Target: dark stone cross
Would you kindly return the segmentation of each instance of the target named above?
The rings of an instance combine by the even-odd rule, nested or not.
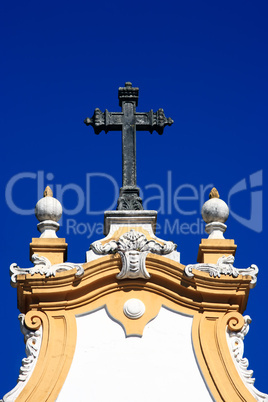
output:
[[[118,92],[119,104],[122,108],[122,112],[108,112],[107,108],[105,112],[101,112],[97,107],[92,118],[87,118],[83,121],[87,126],[91,125],[94,129],[95,133],[98,134],[103,130],[107,133],[109,131],[122,131],[122,186],[119,196],[117,210],[143,210],[141,198],[139,196],[139,189],[136,184],[136,130],[141,131],[148,131],[151,133],[155,130],[158,134],[162,134],[165,126],[173,124],[173,119],[165,117],[164,112],[161,108],[155,113],[152,110],[147,113],[139,113],[135,111],[138,104],[139,88],[133,87],[130,82],[126,82],[124,87],[120,87]]]

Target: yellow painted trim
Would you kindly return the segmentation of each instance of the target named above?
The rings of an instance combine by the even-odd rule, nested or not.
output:
[[[48,258],[52,265],[61,263],[67,260],[67,250],[68,244],[66,243],[64,238],[33,238],[30,244],[30,261],[33,254],[37,254],[44,257]]]
[[[167,258],[149,253],[146,260],[146,267],[151,276],[149,280],[138,279],[132,280],[117,280],[116,276],[121,268],[121,260],[118,255],[109,255],[84,265],[84,275],[78,279],[75,275],[76,269],[58,273],[56,277],[48,278],[38,275],[22,275],[18,277],[18,304],[21,311],[26,313],[26,325],[35,330],[42,320],[43,328],[43,339],[38,361],[33,374],[18,398],[18,402],[55,401],[65,381],[74,354],[76,342],[76,315],[96,310],[105,306],[109,314],[124,327],[126,334],[142,335],[145,325],[157,315],[162,305],[181,313],[193,316],[192,336],[194,349],[201,372],[215,400],[228,402],[245,401],[250,402],[254,400],[242,381],[232,360],[226,338],[226,325],[233,325],[233,320],[238,323],[233,329],[240,330],[244,320],[241,315],[246,306],[251,278],[243,276],[235,278],[223,275],[219,278],[210,277],[208,273],[196,271],[192,279],[184,275],[184,266]],[[137,298],[143,301],[146,307],[144,315],[136,320],[128,319],[123,312],[123,305],[128,298]]]
[[[244,324],[243,316],[237,312],[232,312],[225,314],[217,314],[210,312],[206,312],[193,321],[192,336],[194,348],[198,363],[202,373],[212,394],[217,402],[253,402],[256,400],[244,384],[235,366],[230,353],[226,337],[226,330],[227,326],[233,331],[237,331],[241,330]]]
[[[107,294],[90,303],[90,311],[88,305],[82,307],[77,310],[77,315],[83,314],[97,310],[104,306],[108,314],[117,322],[122,326],[127,336],[135,335],[142,336],[145,326],[158,315],[161,305],[183,314],[192,315],[190,310],[182,307],[181,305],[179,309],[177,304],[153,292],[143,289],[135,289],[126,291],[122,289],[111,293]],[[140,300],[144,303],[146,309],[143,316],[134,320],[129,318],[124,314],[123,309],[125,302],[132,298],[136,298]]]
[[[201,242],[199,246],[198,254],[197,258],[197,262],[202,263],[207,263],[216,264],[219,258],[223,256],[235,255],[237,247],[235,244],[233,239],[201,239]]]
[[[43,333],[42,336],[42,343],[37,363],[33,372],[28,382],[16,400],[19,402],[28,402],[45,401],[54,402],[58,395],[68,374],[74,354],[76,342],[76,322],[74,314],[66,314],[63,310],[56,313],[43,313],[39,311],[31,311],[26,314],[25,322],[29,329],[36,330],[42,324]]]

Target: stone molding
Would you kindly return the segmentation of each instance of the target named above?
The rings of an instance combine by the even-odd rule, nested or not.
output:
[[[193,322],[193,345],[198,363],[211,393],[216,401],[227,402],[256,402],[256,399],[245,385],[235,365],[229,349],[226,334],[226,328],[237,333],[242,329],[245,322],[243,317],[239,312],[235,311],[222,314],[216,314],[212,311],[199,315]]]
[[[42,326],[35,330],[32,330],[27,327],[25,323],[25,314],[19,314],[20,326],[21,331],[24,336],[26,357],[22,359],[22,363],[20,369],[20,373],[17,381],[17,385],[10,391],[6,394],[0,402],[13,402],[21,392],[27,383],[36,365],[40,350],[42,339]]]
[[[152,210],[132,211],[121,210],[119,211],[105,211],[104,216],[104,235],[107,236],[107,235],[112,236],[115,230],[116,230],[120,227],[129,227],[134,225],[143,227],[152,232],[151,234],[155,233],[156,227],[157,216],[157,212]]]
[[[257,280],[257,276],[259,271],[257,266],[253,264],[248,268],[242,269],[236,268],[233,266],[234,260],[234,256],[230,255],[226,257],[223,256],[218,259],[217,264],[202,263],[196,264],[190,264],[185,267],[185,274],[189,277],[193,278],[195,274],[191,271],[195,270],[209,273],[212,277],[221,277],[221,275],[227,275],[232,276],[236,278],[240,275],[247,276],[251,276],[250,288],[254,288],[256,284]]]
[[[243,382],[233,362],[226,338],[226,325],[230,325],[231,330],[239,331],[245,322],[240,313],[245,309],[249,292],[251,277],[239,275],[237,278],[231,277],[226,280],[225,276],[218,277],[210,276],[207,272],[197,271],[194,280],[185,275],[185,266],[162,255],[148,254],[146,260],[146,268],[151,277],[148,282],[141,279],[119,281],[115,278],[121,268],[121,257],[117,254],[109,254],[97,260],[92,261],[83,265],[84,275],[76,279],[74,269],[57,273],[55,277],[51,276],[44,279],[44,275],[17,275],[18,308],[26,314],[25,322],[28,328],[37,330],[42,322],[43,334],[42,343],[37,363],[28,382],[19,395],[15,402],[55,401],[62,387],[70,368],[76,345],[76,316],[105,307],[110,317],[121,324],[127,336],[142,336],[146,324],[156,317],[162,306],[193,316],[192,336],[195,354],[202,374],[214,399],[223,402],[254,402],[254,398]],[[125,316],[123,306],[130,299],[139,299],[146,307],[143,315],[135,319]]]
[[[34,267],[26,268],[21,268],[15,263],[11,264],[10,267],[11,283],[14,288],[17,284],[17,275],[24,275],[28,274],[33,275],[38,274],[43,275],[47,278],[56,275],[56,272],[68,271],[69,270],[76,269],[76,273],[75,276],[79,277],[83,275],[84,271],[81,264],[71,263],[63,263],[52,265],[50,261],[46,257],[40,256],[39,258],[38,254],[33,254],[31,259],[34,264]]]
[[[233,360],[242,380],[251,393],[258,402],[268,402],[268,394],[263,393],[258,390],[254,387],[255,378],[252,378],[253,374],[253,370],[248,370],[249,362],[247,358],[243,357],[244,353],[244,339],[247,334],[249,330],[249,324],[251,323],[251,319],[249,315],[245,315],[244,318],[244,324],[240,331],[236,332],[231,330],[227,327],[226,332],[227,340],[229,347]]]
[[[148,240],[144,234],[132,229],[130,231],[124,234],[117,240],[113,240],[103,245],[101,241],[97,241],[91,244],[90,248],[97,254],[105,255],[118,253],[120,255],[122,262],[122,267],[121,272],[116,275],[117,279],[121,279],[132,278],[130,279],[138,278],[149,279],[150,275],[147,271],[145,261],[148,253],[152,253],[162,255],[169,254],[175,250],[177,246],[172,242],[163,242],[163,244],[153,239]]]

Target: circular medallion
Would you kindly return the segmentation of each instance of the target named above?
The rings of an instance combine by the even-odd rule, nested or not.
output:
[[[129,318],[132,319],[137,319],[141,317],[144,313],[145,311],[145,307],[144,303],[141,300],[133,298],[126,301],[123,307],[124,314]]]

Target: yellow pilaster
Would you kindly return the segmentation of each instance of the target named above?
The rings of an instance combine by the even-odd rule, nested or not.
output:
[[[33,238],[30,244],[30,260],[33,254],[37,254],[40,256],[46,257],[51,263],[52,265],[62,263],[67,260],[67,249],[68,245],[65,241],[65,238]]]
[[[235,255],[236,250],[237,246],[232,239],[201,239],[201,242],[199,246],[198,254],[197,258],[197,262],[202,263],[207,263],[216,264],[219,258],[223,256]]]

